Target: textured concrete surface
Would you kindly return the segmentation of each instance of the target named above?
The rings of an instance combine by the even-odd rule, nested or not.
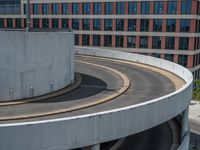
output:
[[[190,136],[190,149],[193,150],[200,150],[200,102],[198,101],[191,101],[191,103],[189,109],[189,113],[190,127],[191,131]]]
[[[82,83],[80,87],[69,93],[53,98],[47,100],[29,103],[21,105],[11,106],[5,106],[0,109],[0,119],[7,118],[22,116],[30,116],[34,114],[38,114],[38,116],[42,113],[65,109],[81,105],[87,103],[94,102],[98,99],[101,99],[112,94],[119,89],[120,89],[123,84],[123,80],[116,74],[103,68],[98,67],[88,64],[80,63],[76,63],[76,71],[82,75]],[[48,116],[44,118],[58,117],[63,115],[68,116],[75,114],[92,113],[92,112],[109,110],[114,108],[118,108],[122,107],[136,104],[147,101],[154,98],[162,96],[174,91],[175,87],[173,83],[169,79],[164,76],[162,76],[158,73],[145,68],[143,68],[136,66],[120,62],[107,60],[103,59],[82,57],[77,57],[77,60],[82,61],[98,64],[119,70],[121,72],[125,73],[131,81],[131,85],[126,93],[118,97],[113,100],[95,107],[88,108],[74,112],[69,112],[66,114],[59,114],[55,116]],[[158,82],[160,84],[154,84]],[[41,120],[38,117],[37,120]]]
[[[0,128],[1,149],[12,149],[12,146],[19,150],[36,149],[47,149],[50,147],[56,150],[76,148],[101,143],[134,134],[148,129],[168,120],[183,111],[188,102],[188,93],[190,92],[189,79],[188,84],[188,89],[180,89],[174,93],[167,96],[163,96],[174,91],[175,87],[171,81],[165,76],[159,75],[161,74],[148,69],[124,63],[103,60],[101,61],[96,58],[91,59],[79,58],[86,61],[107,65],[109,67],[113,67],[127,75],[131,81],[133,81],[128,91],[121,96],[113,100],[106,103],[74,112],[61,114],[27,120],[13,121],[9,124],[3,124],[1,121]],[[6,144],[8,141],[12,143],[12,145]],[[39,109],[47,109],[46,107],[42,107]],[[24,142],[30,144],[23,145]],[[182,68],[179,68],[180,74]],[[96,70],[93,73],[98,74]],[[184,74],[186,78],[188,74]],[[107,76],[106,79],[110,80]],[[31,122],[25,122],[27,121],[33,121]],[[161,96],[164,97],[157,98]],[[10,122],[3,122],[6,123]]]
[[[74,37],[72,32],[33,32],[11,31],[1,31],[0,34],[0,90],[0,101],[10,100],[17,99],[26,98],[40,95],[44,94],[61,89],[73,82],[74,78],[74,44],[73,46]]]

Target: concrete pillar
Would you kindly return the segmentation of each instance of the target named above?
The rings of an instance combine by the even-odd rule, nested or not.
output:
[[[100,144],[96,144],[96,145],[89,146],[84,148],[81,149],[83,150],[100,150]]]
[[[188,118],[189,108],[188,108],[184,110],[182,114],[181,123],[182,127],[181,125],[181,141],[182,141],[186,133],[189,129],[189,125]]]

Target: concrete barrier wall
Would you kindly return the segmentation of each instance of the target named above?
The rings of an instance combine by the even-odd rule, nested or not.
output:
[[[16,150],[57,150],[70,149],[92,145],[128,136],[145,130],[172,119],[186,109],[191,99],[192,87],[192,74],[186,69],[180,66],[170,62],[150,57],[142,56],[143,55],[130,54],[119,52],[88,48],[77,47],[75,51],[79,54],[83,54],[100,56],[128,60],[151,65],[161,68],[165,68],[169,71],[174,73],[184,79],[186,83],[181,89],[170,94],[150,101],[131,106],[98,113],[84,115],[57,119],[30,122],[7,124],[0,124],[0,144],[1,150],[15,149]],[[188,146],[187,138],[184,146]]]
[[[0,87],[0,100],[18,99],[41,95],[60,89],[70,84],[74,79],[74,64],[73,60],[74,56],[73,33],[67,32],[37,32],[9,31],[1,31],[0,34]]]

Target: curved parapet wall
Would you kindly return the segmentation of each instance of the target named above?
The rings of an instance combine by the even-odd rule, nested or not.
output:
[[[74,48],[73,41],[74,37],[72,32],[34,32],[12,31],[0,31],[0,90],[0,100],[7,100],[27,98],[44,94],[58,90],[68,85],[73,82],[74,78]]]
[[[14,147],[15,150],[35,150],[39,149],[46,150],[55,150],[72,149],[105,142],[124,137],[140,132],[167,121],[182,113],[189,105],[191,99],[192,89],[192,82],[193,78],[191,73],[185,68],[173,63],[163,60],[146,56],[121,52],[111,51],[101,49],[77,47],[75,52],[78,54],[90,55],[104,57],[126,60],[146,64],[167,70],[177,75],[185,81],[185,85],[178,90],[162,97],[138,104],[125,107],[102,112],[100,112],[78,116],[39,121],[28,122],[20,123],[0,124],[0,146],[2,150],[12,149]],[[186,146],[189,142],[186,137],[184,140]]]

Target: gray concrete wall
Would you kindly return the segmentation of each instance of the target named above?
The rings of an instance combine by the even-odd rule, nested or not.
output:
[[[145,130],[167,121],[175,117],[188,107],[191,99],[192,89],[192,82],[193,78],[191,73],[186,69],[176,64],[163,60],[141,55],[120,52],[97,49],[77,47],[75,51],[79,54],[83,54],[107,57],[128,60],[150,65],[167,70],[174,73],[185,80],[186,84],[180,89],[174,92],[159,98],[150,100],[146,102],[126,107],[97,113],[71,117],[54,119],[41,121],[28,122],[20,123],[0,124],[0,146],[1,150],[13,150],[11,149],[20,150],[60,150],[77,148],[92,145],[125,137]],[[187,149],[189,142],[188,136],[185,136],[181,146]]]
[[[0,100],[18,99],[41,95],[54,91],[58,90],[70,84],[74,79],[74,66],[73,57],[74,49],[73,42],[74,38],[72,32],[32,32],[8,31],[1,31],[0,34],[0,87]],[[51,87],[51,83],[53,84],[53,88]]]

